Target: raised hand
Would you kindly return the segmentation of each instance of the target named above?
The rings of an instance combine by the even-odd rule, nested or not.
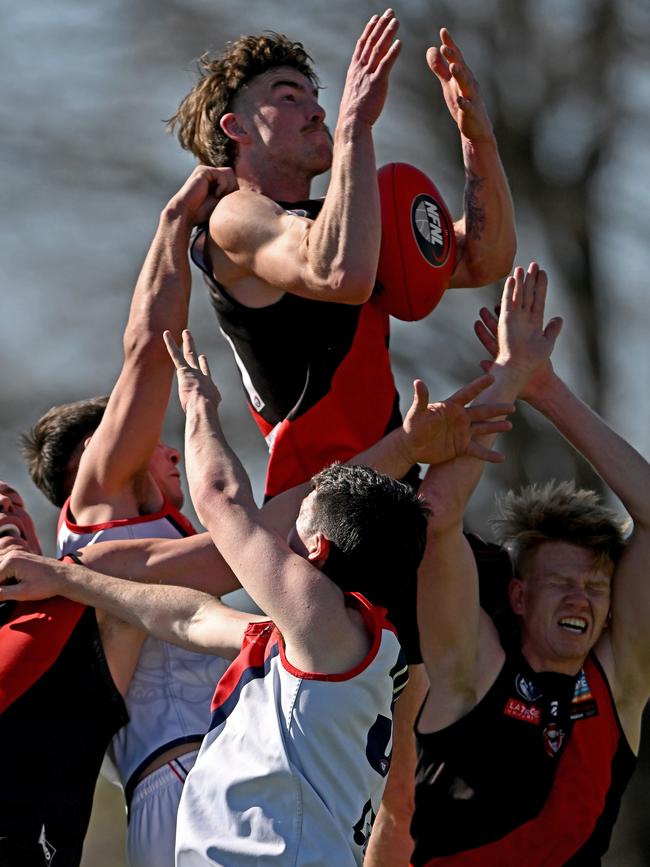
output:
[[[169,208],[183,208],[193,225],[198,225],[207,222],[218,201],[226,195],[238,189],[238,182],[231,167],[212,167],[204,165],[199,165],[193,171],[181,188],[172,198],[169,203]]]
[[[193,338],[189,330],[185,329],[182,336],[183,352],[178,346],[169,331],[164,332],[163,337],[168,351],[177,371],[179,397],[182,409],[185,413],[189,401],[194,398],[201,398],[209,402],[216,408],[221,400],[221,395],[211,376],[207,359],[204,354],[197,354]]]
[[[431,46],[427,51],[426,57],[429,67],[439,80],[448,109],[460,132],[464,137],[474,142],[485,140],[492,140],[494,136],[491,122],[486,107],[480,94],[479,86],[471,70],[465,61],[463,55],[446,28],[441,28],[440,33],[441,46]]]
[[[406,446],[414,463],[438,464],[462,456],[471,456],[489,462],[500,462],[504,459],[503,455],[476,442],[475,438],[486,434],[508,431],[512,424],[502,417],[515,411],[512,404],[490,404],[466,406],[494,382],[494,377],[486,374],[458,390],[446,400],[429,404],[429,391],[421,380],[414,381],[414,399],[403,423]]]
[[[487,308],[483,307],[479,310],[480,319],[475,322],[474,327],[475,334],[490,355],[492,359],[484,359],[479,363],[485,373],[489,373],[492,368],[498,353],[498,316]],[[555,374],[552,362],[550,357],[546,363],[538,368],[529,379],[519,394],[519,398],[533,404],[543,393],[548,387],[554,378]]]
[[[554,316],[544,328],[544,311],[548,281],[546,274],[535,262],[531,262],[526,273],[522,267],[517,267],[512,276],[507,279],[504,287],[498,321],[485,307],[481,312],[481,320],[475,324],[475,332],[483,345],[494,358],[494,363],[520,371],[522,384],[519,396],[530,401],[540,389],[544,388],[554,375],[550,357],[562,327],[562,319]],[[481,365],[486,369],[489,364]]]
[[[339,112],[339,123],[343,120],[357,120],[372,126],[380,115],[387,95],[389,74],[400,52],[401,44],[395,37],[399,23],[392,10],[388,8],[381,16],[373,15],[358,40],[348,69]]]

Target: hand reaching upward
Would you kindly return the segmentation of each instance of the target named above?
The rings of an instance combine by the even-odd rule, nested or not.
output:
[[[550,357],[563,323],[560,317],[553,317],[544,328],[544,310],[548,281],[546,273],[533,261],[525,274],[522,267],[516,268],[513,276],[508,278],[504,287],[499,317],[494,316],[486,307],[480,310],[481,319],[476,322],[474,328],[476,335],[495,361],[485,361],[480,364],[487,373],[495,363],[503,364],[507,361],[512,364],[525,365],[528,371],[518,397],[533,403],[555,376]]]
[[[441,28],[440,33],[441,47],[433,46],[428,49],[426,56],[429,67],[439,80],[448,109],[460,132],[464,137],[474,142],[485,140],[491,141],[494,137],[491,121],[480,93],[479,86],[460,49],[454,41],[446,28]]]
[[[420,380],[414,381],[414,396],[412,404],[404,419],[403,426],[405,441],[412,463],[440,464],[457,457],[469,456],[490,462],[502,462],[503,455],[478,443],[475,438],[486,434],[502,432],[511,429],[511,423],[501,417],[514,412],[514,405],[505,403],[495,403],[466,406],[494,382],[493,376],[486,375],[461,388],[444,401],[429,403],[428,387]]]

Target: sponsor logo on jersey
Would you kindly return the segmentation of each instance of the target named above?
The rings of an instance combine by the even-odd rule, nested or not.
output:
[[[533,702],[537,700],[542,696],[542,692],[532,680],[519,673],[515,679],[515,684],[518,694],[528,702]]]
[[[580,702],[571,706],[570,719],[573,721],[589,718],[598,715],[598,709],[597,702],[593,699]]]
[[[444,210],[438,202],[431,196],[427,194],[420,194],[414,198],[411,209],[411,221],[413,234],[419,249],[423,256],[433,268],[442,267],[447,261],[451,246],[451,227]]]
[[[565,737],[565,732],[557,724],[552,722],[547,725],[543,731],[543,737],[545,749],[549,756],[554,757],[558,754],[562,747]]]
[[[527,705],[514,698],[509,698],[506,704],[503,713],[508,716],[516,719],[536,725],[541,725],[542,710],[537,706],[533,705]]]
[[[570,719],[574,721],[596,716],[598,713],[597,703],[591,692],[584,670],[581,670],[577,678],[573,696],[570,707]]]

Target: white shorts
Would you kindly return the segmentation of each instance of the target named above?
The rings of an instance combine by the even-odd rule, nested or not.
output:
[[[176,817],[185,779],[196,760],[198,749],[177,757],[151,773],[136,786],[131,803],[127,836],[127,854],[129,867],[174,867]]]

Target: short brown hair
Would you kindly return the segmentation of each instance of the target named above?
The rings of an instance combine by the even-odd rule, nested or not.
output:
[[[580,546],[591,551],[597,564],[606,567],[615,566],[625,546],[626,533],[629,522],[620,519],[616,512],[603,505],[598,494],[592,490],[577,489],[573,481],[557,482],[553,480],[541,486],[533,483],[517,492],[511,491],[497,499],[498,516],[490,522],[498,541],[507,549],[513,561],[515,574],[520,578],[525,559],[543,542],[560,541]]]
[[[300,42],[293,42],[282,34],[267,32],[260,35],[243,36],[229,44],[222,55],[212,58],[209,53],[203,54],[196,63],[199,79],[180,105],[177,111],[167,122],[169,131],[175,131],[183,148],[192,152],[201,163],[213,166],[233,166],[236,154],[236,145],[220,128],[220,119],[232,109],[233,100],[251,79],[275,67],[284,66],[293,67],[306,76],[316,88],[320,84],[311,64],[311,59]]]
[[[51,408],[42,416],[30,431],[20,436],[19,441],[22,453],[26,460],[30,475],[35,484],[54,505],[61,507],[70,493],[74,479],[70,479],[67,472],[69,462],[78,446],[97,429],[103,416],[108,400],[107,395],[60,405]]]

